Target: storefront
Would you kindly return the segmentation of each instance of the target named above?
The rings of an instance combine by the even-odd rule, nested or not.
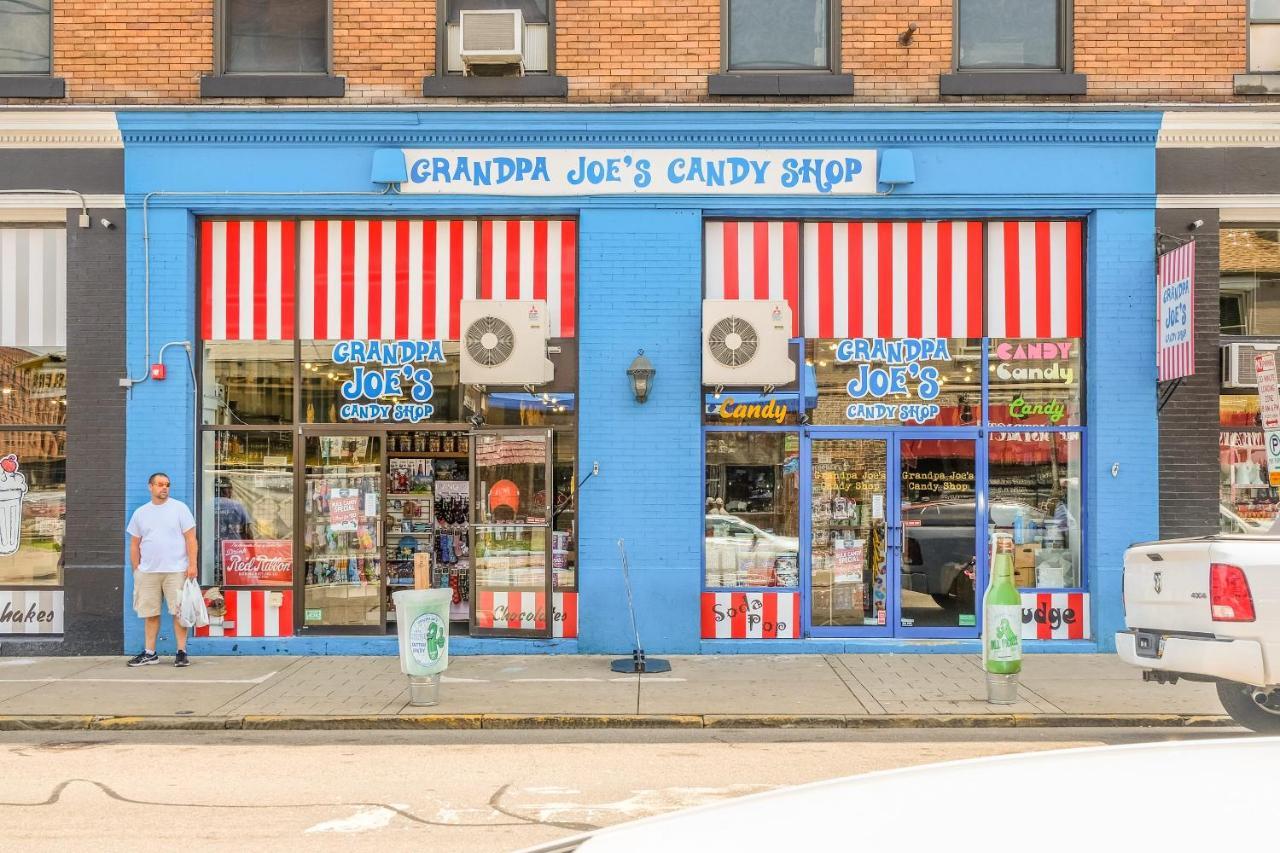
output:
[[[130,155],[131,244],[129,362],[168,367],[131,390],[127,504],[141,502],[147,472],[166,469],[200,518],[201,576],[217,617],[194,653],[391,651],[392,592],[421,572],[454,591],[455,653],[628,651],[632,605],[647,650],[676,652],[971,649],[980,630],[988,535],[995,528],[1015,536],[1026,636],[1063,650],[1103,647],[1120,619],[1118,557],[1127,543],[1155,535],[1156,506],[1152,167],[1156,119],[1121,113],[575,113],[535,110],[432,113],[125,113],[120,119]],[[506,319],[520,372],[476,380],[503,336],[473,324],[489,315]],[[641,350],[653,370],[643,390],[634,379]]]

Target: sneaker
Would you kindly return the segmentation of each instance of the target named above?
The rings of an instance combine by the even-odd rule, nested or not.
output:
[[[190,661],[186,652],[181,650],[180,650],[175,653],[174,664],[175,667],[185,667],[189,665]]]
[[[157,653],[149,653],[143,651],[127,661],[127,666],[134,667],[155,664],[159,664],[159,658]]]

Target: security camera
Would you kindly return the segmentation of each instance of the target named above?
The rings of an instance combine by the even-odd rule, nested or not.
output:
[[[114,223],[109,220],[105,218],[101,218],[100,223],[102,227],[109,230],[114,229]]]
[[[1196,230],[1204,226],[1205,223],[1203,219],[1197,219],[1189,224],[1188,229],[1191,230]]]

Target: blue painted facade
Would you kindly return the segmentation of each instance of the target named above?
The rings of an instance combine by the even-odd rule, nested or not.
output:
[[[1123,112],[767,111],[665,111],[634,110],[387,112],[124,112],[118,118],[125,141],[128,214],[128,365],[135,378],[146,373],[148,305],[151,361],[163,343],[196,339],[195,222],[200,215],[478,215],[559,214],[579,217],[579,474],[601,466],[579,495],[580,627],[577,641],[453,639],[453,653],[626,652],[632,644],[616,541],[626,540],[641,635],[649,652],[680,653],[977,650],[977,641],[918,644],[897,640],[701,641],[698,598],[702,589],[703,484],[700,367],[702,220],[706,216],[892,218],[1087,217],[1087,392],[1085,553],[1094,642],[1028,644],[1057,651],[1108,650],[1123,618],[1120,596],[1121,556],[1126,545],[1158,535],[1154,264],[1155,141],[1160,114]],[[369,177],[375,149],[403,147],[837,148],[909,149],[914,155],[915,182],[889,195],[834,198],[691,196],[488,198],[382,194]],[[195,395],[183,350],[170,347],[168,380],[134,386],[128,403],[127,507],[145,502],[147,474],[158,469],[171,473],[176,498],[195,503]],[[394,637],[304,638],[275,640],[207,639],[192,641],[192,653],[393,653]],[[643,406],[633,401],[625,371],[640,347],[658,369],[653,393]],[[143,627],[126,606],[125,647],[140,647]]]

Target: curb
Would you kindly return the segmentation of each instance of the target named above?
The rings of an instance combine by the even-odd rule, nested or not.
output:
[[[523,714],[406,714],[390,715],[307,716],[303,715],[250,715],[239,717],[56,715],[41,716],[0,716],[0,731],[218,731],[415,730],[419,731],[478,730],[688,729],[961,729],[1134,727],[1141,728],[1200,728],[1238,725],[1227,716],[1178,714],[1082,714],[856,715],[731,715],[627,714],[605,715]]]

